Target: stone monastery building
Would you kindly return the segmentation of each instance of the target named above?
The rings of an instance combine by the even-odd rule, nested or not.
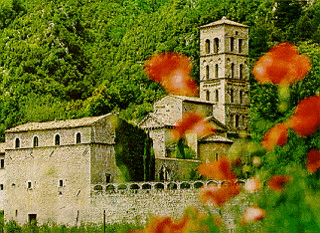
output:
[[[119,185],[121,173],[115,162],[115,116],[111,114],[95,117],[58,121],[26,123],[7,130],[5,134],[5,143],[0,144],[0,210],[4,210],[5,220],[14,220],[21,224],[34,220],[40,223],[54,222],[60,224],[77,225],[90,222],[101,223],[103,210],[107,213],[107,221],[120,221],[125,215],[129,220],[137,216],[145,216],[149,213],[170,215],[181,214],[185,206],[198,205],[193,183],[184,184],[179,181],[187,178],[191,168],[195,170],[201,161],[213,160],[226,153],[232,142],[230,138],[243,131],[247,131],[249,122],[248,112],[249,112],[248,26],[224,19],[200,27],[200,97],[191,97],[168,95],[155,103],[153,112],[148,114],[138,125],[152,137],[155,156],[155,181],[147,184],[129,184]],[[172,158],[168,152],[170,130],[185,111],[194,110],[204,113],[209,121],[217,128],[217,134],[204,138],[198,139],[193,135],[187,135],[187,143],[196,153],[196,157],[188,160]],[[155,192],[159,186],[162,192]],[[180,213],[176,206],[182,207]],[[181,190],[188,186],[190,190]],[[167,203],[159,207],[160,203]]]

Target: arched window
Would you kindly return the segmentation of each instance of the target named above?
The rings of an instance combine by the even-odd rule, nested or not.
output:
[[[38,147],[39,145],[39,140],[37,136],[34,136],[33,141],[33,147]]]
[[[58,134],[56,135],[55,136],[55,145],[60,145],[60,135]]]
[[[206,65],[206,80],[209,80],[210,74],[210,70],[209,65]]]
[[[219,40],[220,39],[216,38],[214,40],[214,53],[218,53],[219,49]]]
[[[211,40],[207,39],[205,41],[205,50],[206,54],[209,54],[210,52],[210,41]]]
[[[239,67],[239,78],[242,79],[243,79],[243,64],[240,64]]]
[[[79,131],[76,135],[76,143],[78,143],[76,144],[81,143],[81,134]]]
[[[217,63],[215,66],[215,77],[217,80],[219,72],[217,71],[219,71],[219,67]]]
[[[243,103],[243,91],[240,91],[239,93],[240,103]]]
[[[21,139],[17,138],[15,140],[15,148],[20,148],[20,140]]]
[[[239,117],[240,119],[239,115],[236,115],[235,118],[235,127],[238,128],[239,126]]]
[[[233,80],[234,76],[234,63],[231,63],[231,77]]]
[[[232,88],[230,91],[230,100],[232,104],[234,101],[234,93]]]
[[[243,39],[239,39],[238,42],[239,42],[238,45],[238,52],[241,53],[242,53],[242,49]]]
[[[219,100],[219,91],[217,89],[215,92],[215,99],[217,103]]]
[[[230,51],[232,52],[234,49],[234,37],[230,37]]]
[[[206,100],[209,101],[210,99],[210,91],[208,89],[206,92]]]

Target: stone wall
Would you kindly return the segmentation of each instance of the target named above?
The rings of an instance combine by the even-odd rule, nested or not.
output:
[[[221,182],[209,180],[207,181],[197,181],[189,182],[185,181],[157,182],[123,183],[125,184],[92,185],[91,206],[89,210],[81,213],[81,221],[85,222],[102,223],[104,209],[106,212],[106,222],[111,223],[123,221],[144,223],[152,216],[170,216],[177,219],[181,217],[187,207],[193,207],[198,208],[201,212],[205,212],[204,207],[200,200],[200,188],[209,185],[222,185]],[[234,221],[236,216],[228,206],[240,205],[243,210],[248,204],[242,194],[237,197],[233,199],[223,210],[223,220],[227,223],[229,228],[233,228]],[[217,213],[218,209],[213,206],[209,206],[211,213]]]

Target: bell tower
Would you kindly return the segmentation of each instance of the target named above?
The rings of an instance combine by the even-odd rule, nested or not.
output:
[[[248,67],[249,57],[249,27],[245,25],[229,20],[224,17],[222,19],[200,27],[200,99],[210,101],[215,103],[213,112],[213,116],[226,125],[229,129],[229,134],[236,134],[242,131],[247,131],[249,124],[249,106],[250,102],[249,95],[249,78],[250,72]]]

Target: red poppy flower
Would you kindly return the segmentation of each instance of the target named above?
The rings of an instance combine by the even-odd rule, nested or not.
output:
[[[270,129],[264,136],[262,140],[262,146],[267,149],[270,150],[274,148],[276,146],[283,146],[287,141],[287,133],[288,129],[286,125],[283,123],[279,123]]]
[[[319,169],[320,165],[320,152],[317,150],[313,149],[309,151],[308,155],[308,159],[307,170],[311,173],[313,173]]]
[[[263,83],[270,83],[282,85],[286,85],[291,84],[295,82],[304,78],[306,74],[310,71],[311,67],[310,61],[308,57],[304,55],[299,55],[298,52],[297,47],[289,43],[282,43],[269,50],[269,52],[267,53],[258,60],[255,65],[252,72],[258,82]]]
[[[221,156],[218,161],[214,161],[209,163],[205,163],[201,164],[198,168],[198,172],[202,175],[209,178],[219,180],[231,180],[236,179],[236,175],[231,171],[231,165],[229,161],[226,157],[222,156]]]
[[[192,66],[190,61],[187,56],[180,54],[170,52],[166,53],[156,54],[147,61],[145,65],[145,70],[150,79],[154,81],[158,82],[162,85],[165,90],[173,94],[179,95],[198,96],[198,87],[196,82],[192,79],[190,75]]]
[[[290,180],[287,176],[279,175],[275,175],[269,180],[268,184],[269,188],[277,192],[280,192],[284,190],[286,184],[287,185],[290,181]]]
[[[180,139],[181,138],[187,133],[196,133],[198,137],[205,137],[210,135],[214,133],[216,131],[215,130],[207,120],[205,120],[204,116],[200,114],[193,112],[187,112],[183,115],[181,120],[177,122],[177,124],[171,132],[172,139],[175,141]]]
[[[255,222],[256,221],[264,218],[266,214],[265,210],[262,209],[258,207],[254,206],[250,207],[249,207],[244,214],[242,220],[243,223]]]
[[[182,233],[186,232],[186,229],[188,221],[189,220],[187,216],[183,216],[180,220],[176,222],[170,217],[153,217],[153,218],[149,224],[144,230],[143,232],[146,233]]]
[[[320,125],[320,95],[310,97],[306,98],[299,102],[295,111],[294,115],[293,115],[288,119],[287,124],[287,125],[300,135],[303,136],[307,136],[312,134],[317,131],[317,130]]]
[[[233,183],[222,186],[222,187],[218,188],[220,187],[210,186],[201,189],[201,200],[205,203],[210,202],[217,206],[221,206],[226,202],[232,197],[238,195],[240,192],[241,187]]]

